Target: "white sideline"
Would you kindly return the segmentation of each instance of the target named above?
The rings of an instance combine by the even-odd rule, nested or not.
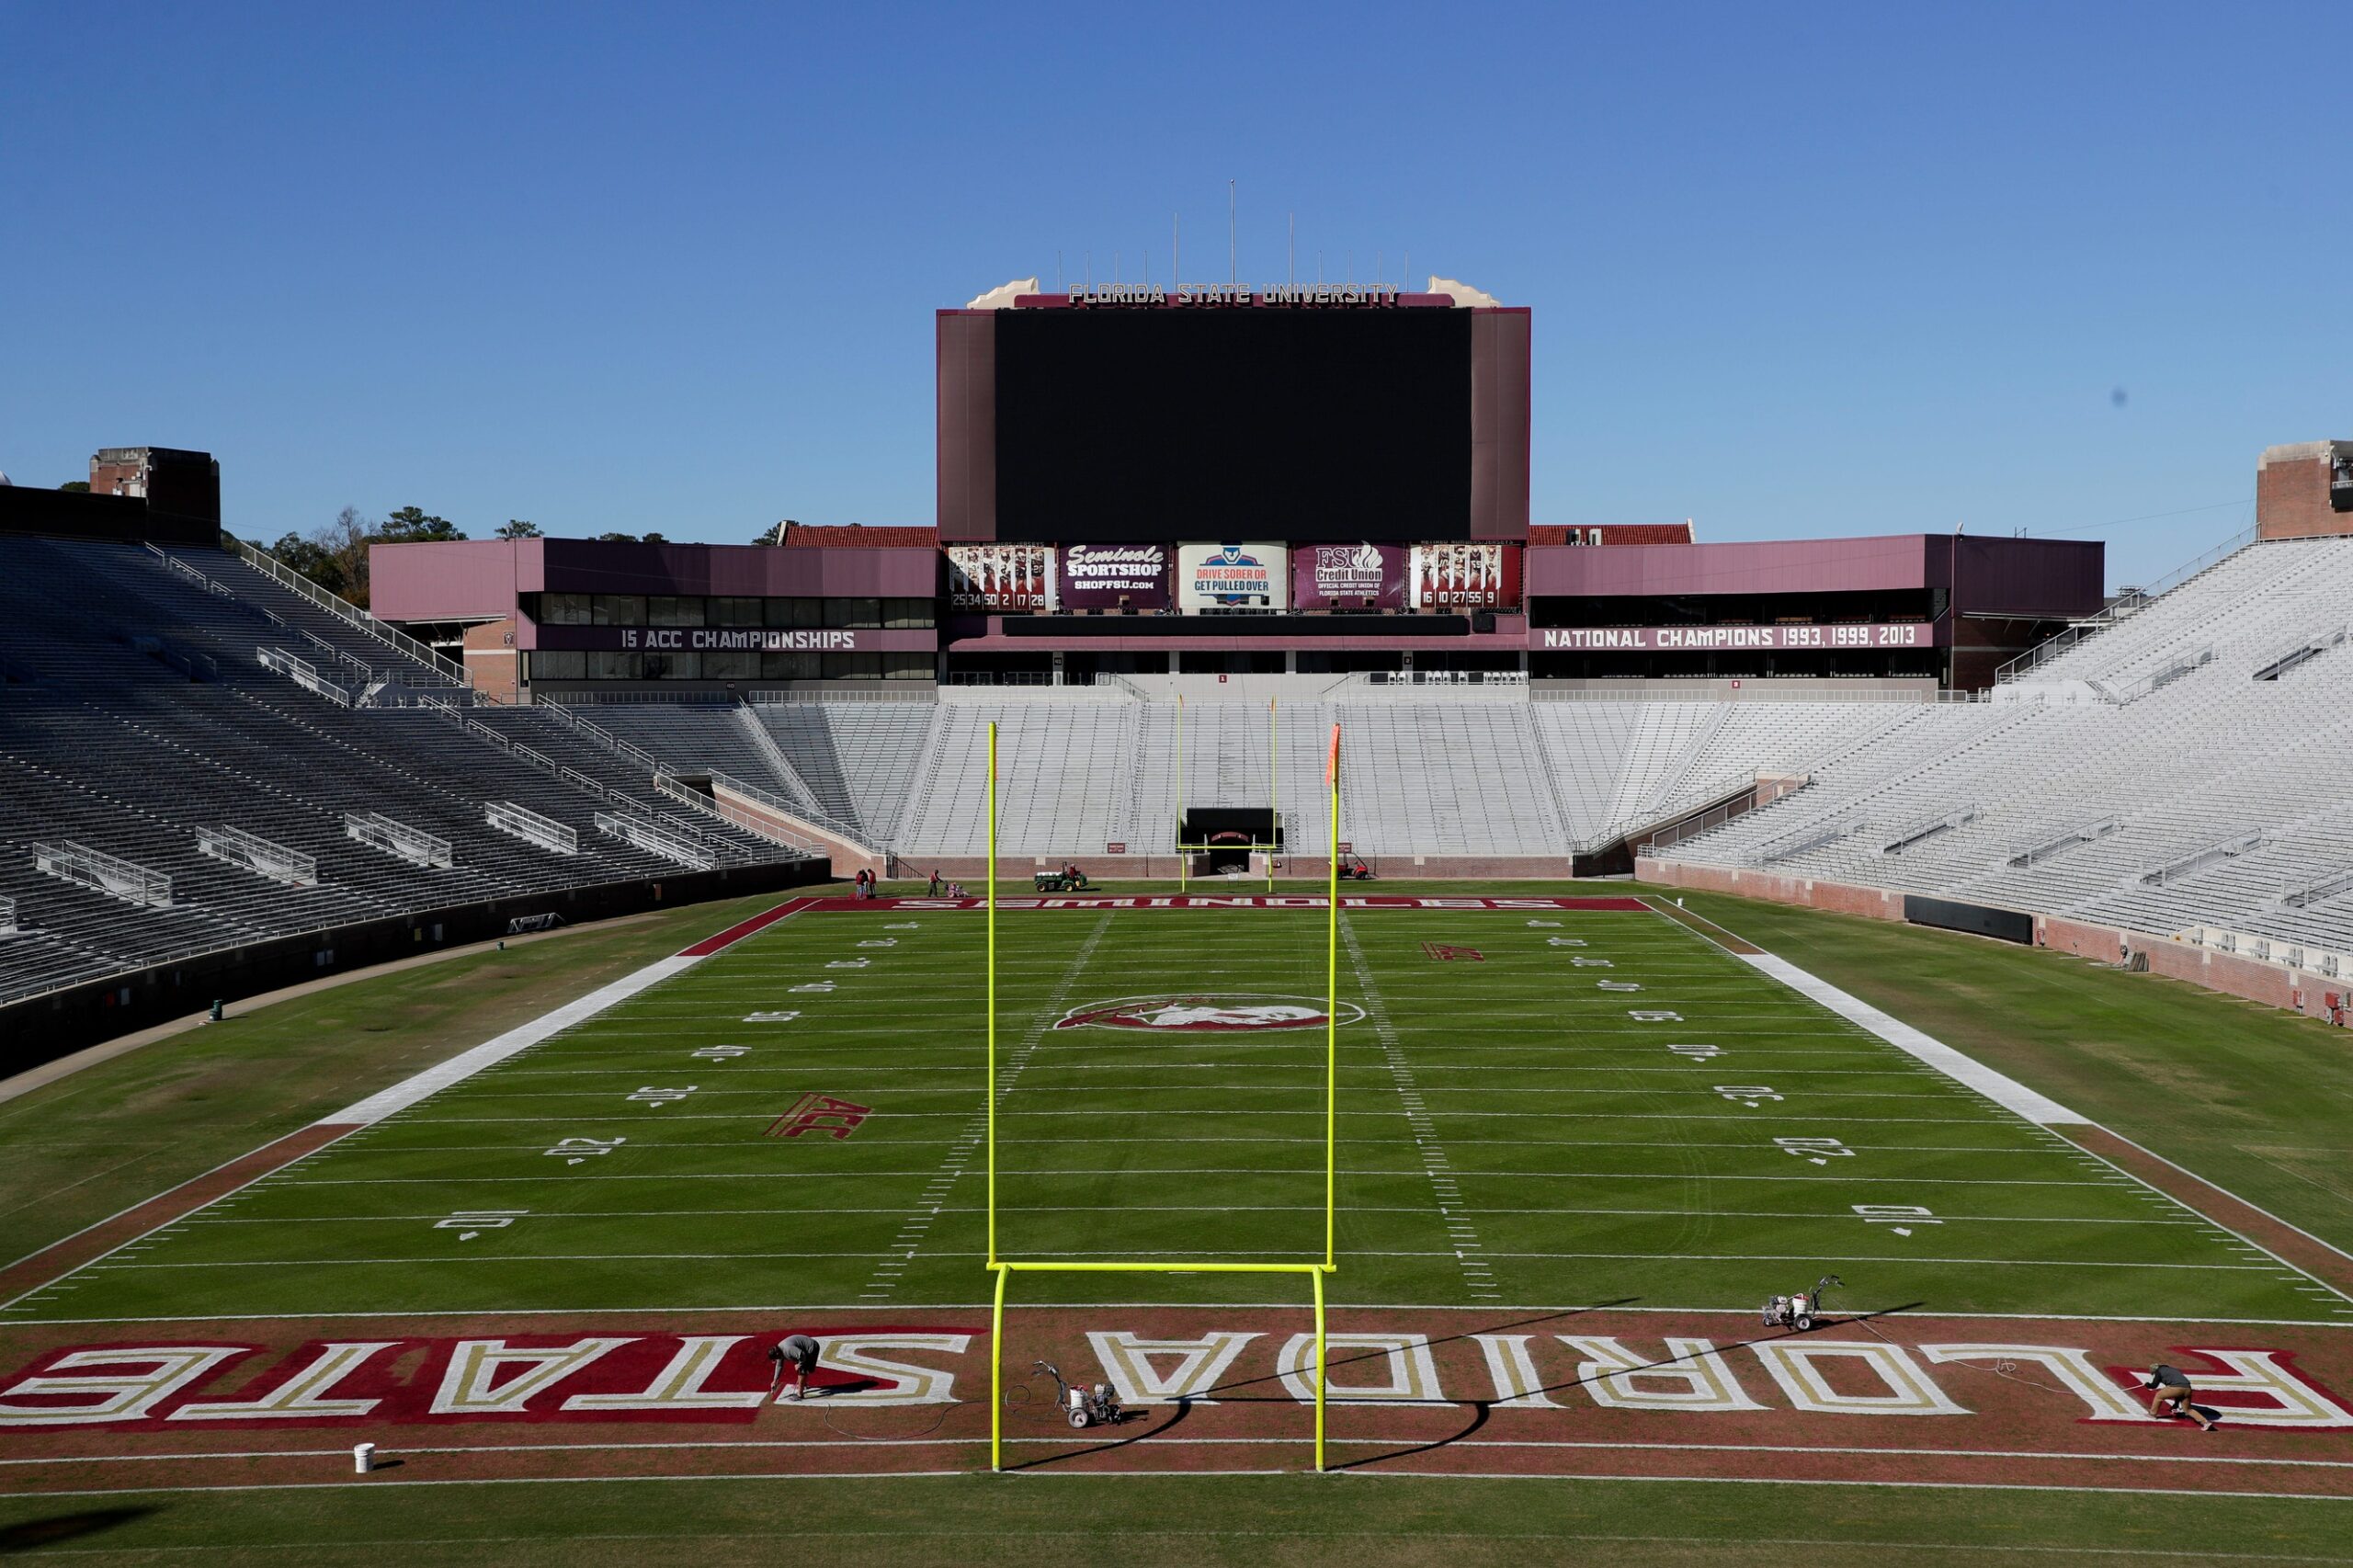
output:
[[[698,958],[680,955],[661,959],[603,987],[396,1084],[338,1112],[321,1119],[317,1126],[371,1125],[639,994],[699,961]]]
[[[1754,967],[1936,1070],[2037,1125],[2092,1125],[2089,1119],[2068,1108],[1779,958],[1767,953],[1743,953],[1736,955]]]

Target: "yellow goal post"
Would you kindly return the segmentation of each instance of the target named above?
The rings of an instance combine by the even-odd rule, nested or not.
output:
[[[1004,1313],[1008,1283],[1014,1273],[1304,1274],[1311,1281],[1315,1339],[1314,1461],[1317,1471],[1324,1471],[1326,1392],[1325,1277],[1336,1271],[1336,1062],[1341,728],[1331,725],[1324,777],[1328,790],[1330,847],[1328,873],[1324,1112],[1324,1256],[1321,1262],[1224,1262],[1071,1261],[1003,1258],[997,1243],[997,994],[998,728],[994,721],[988,726],[986,811],[987,823],[985,1036],[987,1269],[995,1274],[991,1342],[991,1471],[1002,1471]]]

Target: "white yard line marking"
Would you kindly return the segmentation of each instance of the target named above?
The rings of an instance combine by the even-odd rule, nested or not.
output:
[[[1859,1026],[1906,1054],[1973,1090],[2025,1119],[2037,1125],[2086,1124],[2089,1119],[1820,979],[1784,960],[1767,953],[1733,955],[1827,1010]]]
[[[925,1231],[940,1212],[956,1182],[965,1175],[972,1154],[981,1148],[987,1128],[986,1107],[972,1117],[904,1222],[893,1245],[902,1263],[910,1263],[918,1256]],[[999,1067],[998,1081],[986,1086],[988,1095],[998,1097],[1014,1088],[1044,1031],[1058,1018],[1081,974],[1110,926],[1111,916],[1108,910],[1076,951],[1053,991],[1021,1040]],[[900,1281],[884,1276],[897,1271],[887,1265],[877,1268],[861,1296],[886,1299]]]

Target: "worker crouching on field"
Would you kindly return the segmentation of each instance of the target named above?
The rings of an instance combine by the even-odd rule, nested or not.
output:
[[[2167,1364],[2159,1364],[2152,1369],[2143,1392],[2153,1392],[2149,1413],[2154,1416],[2168,1414],[2184,1415],[2196,1421],[2204,1431],[2213,1431],[2216,1425],[2192,1402],[2193,1389],[2189,1377],[2180,1369]]]
[[[774,1367],[769,1393],[774,1397],[789,1368],[794,1373],[794,1385],[790,1397],[797,1401],[802,1398],[818,1362],[820,1351],[819,1342],[809,1335],[795,1333],[786,1337],[767,1353]]]

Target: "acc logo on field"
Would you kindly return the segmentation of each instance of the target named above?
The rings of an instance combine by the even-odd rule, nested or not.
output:
[[[1089,1004],[1072,1009],[1054,1028],[1094,1027],[1149,1030],[1214,1032],[1321,1028],[1328,1019],[1322,999],[1282,995],[1233,994],[1159,994]],[[1336,1021],[1346,1026],[1364,1017],[1361,1006],[1342,1002]]]

